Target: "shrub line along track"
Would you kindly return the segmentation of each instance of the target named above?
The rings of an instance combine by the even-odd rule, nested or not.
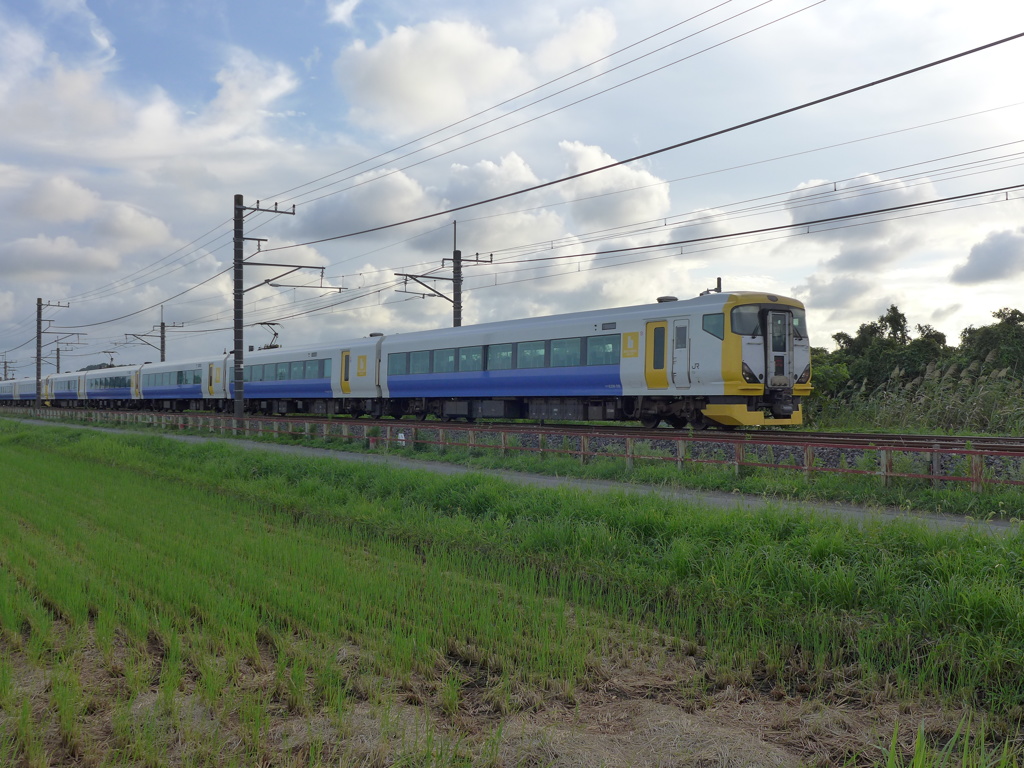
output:
[[[245,450],[267,451],[299,457],[320,458],[377,464],[404,469],[454,475],[470,473],[495,477],[517,484],[548,488],[570,487],[597,493],[653,494],[671,500],[704,505],[718,509],[757,510],[770,503],[784,510],[791,509],[837,517],[858,524],[876,521],[912,520],[936,530],[947,530],[968,528],[998,535],[1010,535],[1021,529],[1019,523],[1012,519],[980,519],[942,512],[916,511],[886,506],[862,506],[848,502],[767,497],[756,493],[745,493],[579,477],[561,474],[552,475],[514,470],[473,467],[429,458],[412,458],[385,452],[350,452],[277,442],[266,442],[230,438],[226,441]],[[167,439],[192,443],[209,441],[224,442],[226,437],[176,434],[171,428],[162,432]],[[95,429],[102,432],[120,432],[117,427],[67,422],[73,428]],[[359,420],[367,426],[397,423]],[[31,424],[53,424],[50,420],[25,420]],[[282,420],[294,424],[294,420]]]
[[[935,450],[966,452],[974,450],[1010,454],[1024,454],[1024,439],[1004,436],[962,436],[883,433],[856,433],[816,432],[788,429],[693,430],[664,428],[654,429],[616,425],[575,424],[554,422],[522,423],[506,421],[483,421],[355,418],[343,416],[328,418],[303,415],[281,416],[250,414],[244,420],[283,425],[336,425],[346,423],[360,425],[363,429],[397,427],[459,431],[491,432],[512,431],[524,434],[541,434],[556,438],[586,435],[607,438],[629,438],[641,440],[684,439],[691,442],[722,443],[746,442],[778,445],[785,444],[874,449]],[[120,411],[62,408],[55,410],[44,409],[46,413],[69,414],[78,420],[82,415],[95,414],[102,419],[107,419],[109,414],[126,413],[160,416],[198,416],[231,421],[233,416],[208,412]],[[36,409],[18,408],[12,411],[21,415],[41,415]]]
[[[192,412],[105,411],[85,409],[13,408],[3,410],[14,415],[45,419],[146,425],[175,430],[190,430],[242,437],[277,437],[344,441],[387,452],[407,448],[434,448],[440,450],[495,451],[504,456],[529,453],[567,458],[585,464],[593,460],[623,459],[631,470],[637,462],[673,464],[680,470],[689,465],[718,465],[739,476],[746,470],[773,470],[802,473],[807,483],[820,472],[875,477],[884,488],[898,481],[925,482],[935,489],[963,484],[976,494],[988,487],[1024,487],[1024,441],[1004,438],[818,433],[767,430],[747,431],[704,431],[624,428],[620,426],[412,420],[406,419],[325,418],[250,416],[240,419],[228,415]]]

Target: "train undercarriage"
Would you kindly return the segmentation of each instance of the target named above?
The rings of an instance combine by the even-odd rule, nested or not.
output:
[[[799,423],[800,398],[780,390],[766,397],[668,397],[646,396],[602,398],[570,397],[508,397],[484,399],[454,398],[363,399],[359,398],[279,399],[246,399],[246,414],[281,415],[293,413],[324,417],[336,415],[426,419],[432,417],[448,421],[485,419],[546,421],[635,421],[650,429],[664,423],[675,428],[704,429],[708,427],[733,428],[746,425],[768,423]],[[150,410],[162,412],[207,411],[230,413],[234,407],[233,400],[93,400],[45,401],[48,407],[91,408],[118,410]]]

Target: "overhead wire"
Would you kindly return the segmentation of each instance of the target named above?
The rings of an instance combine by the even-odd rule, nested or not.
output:
[[[514,191],[432,213],[366,229],[291,245],[265,249],[269,252],[339,240],[428,220],[460,211],[485,205],[554,186],[671,151],[790,114],[920,72],[1024,37],[1022,32],[912,68],[785,109],[657,149],[567,176]]]

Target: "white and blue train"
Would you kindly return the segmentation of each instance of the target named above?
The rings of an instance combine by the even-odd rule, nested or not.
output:
[[[763,292],[710,293],[683,302],[667,296],[652,304],[393,335],[375,334],[356,340],[290,349],[263,350],[246,355],[243,392],[246,412],[332,414],[458,419],[494,418],[498,419],[636,421],[650,427],[664,421],[674,427],[793,425],[802,423],[801,400],[811,392],[810,347],[803,304],[796,300]],[[74,373],[55,373],[44,377],[42,399],[46,406],[229,411],[233,409],[233,355],[211,359],[133,365]],[[35,400],[35,379],[0,382],[0,405]]]

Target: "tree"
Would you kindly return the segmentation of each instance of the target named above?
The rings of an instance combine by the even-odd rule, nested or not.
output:
[[[978,328],[970,326],[962,330],[958,358],[958,362],[965,366],[973,362],[986,363],[997,369],[1009,368],[1015,376],[1024,375],[1024,312],[1011,308],[1003,308],[992,313],[998,322]]]

